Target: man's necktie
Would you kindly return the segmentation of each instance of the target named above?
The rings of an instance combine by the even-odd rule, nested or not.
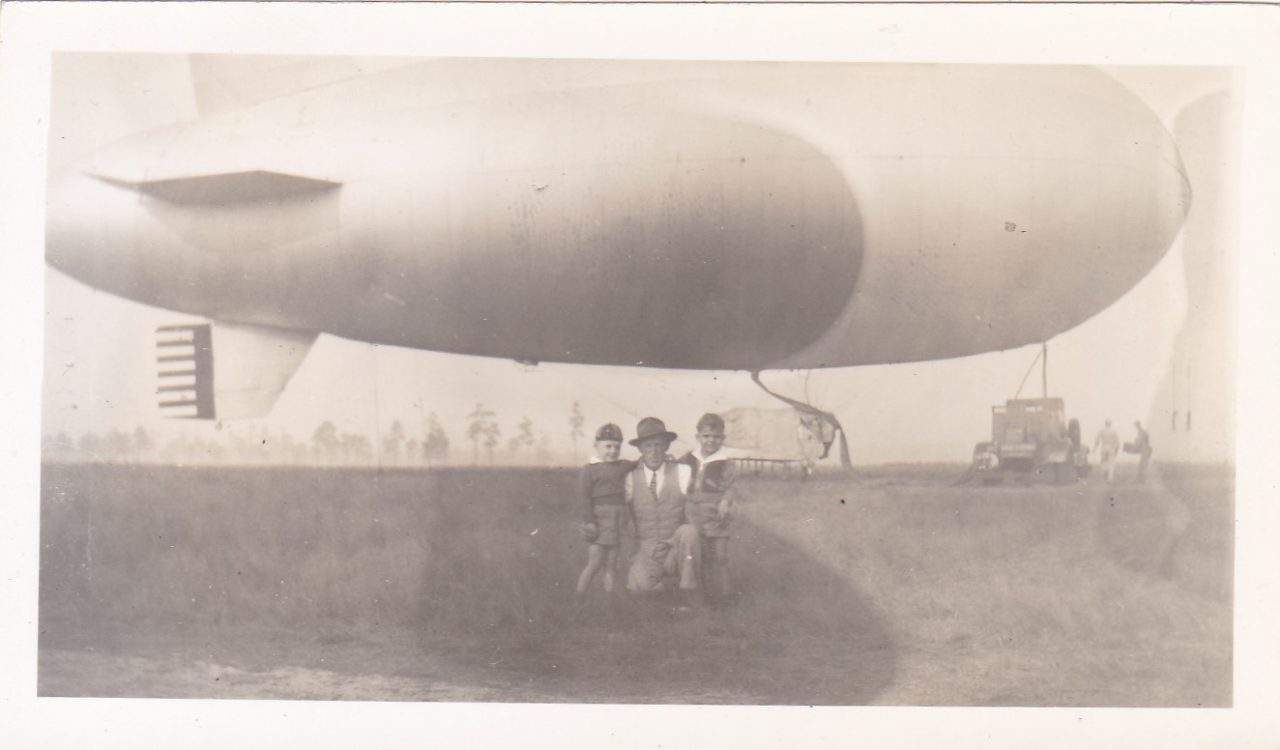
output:
[[[649,488],[652,496],[655,498],[657,497],[657,472],[656,470],[651,473],[649,484]]]

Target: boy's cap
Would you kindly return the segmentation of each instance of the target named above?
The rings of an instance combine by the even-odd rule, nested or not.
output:
[[[607,423],[599,428],[595,435],[595,441],[616,441],[620,442],[624,439],[621,429],[618,425],[611,423]]]
[[[718,415],[713,413],[706,413],[698,421],[696,427],[696,431],[700,433],[708,429],[714,432],[723,433],[725,428],[724,420]]]
[[[637,426],[637,437],[629,441],[631,445],[637,446],[643,441],[649,438],[658,437],[662,437],[669,443],[674,441],[677,437],[676,433],[671,432],[667,430],[663,421],[654,417],[646,417],[639,422]]]

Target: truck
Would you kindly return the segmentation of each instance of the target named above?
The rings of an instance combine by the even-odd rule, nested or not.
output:
[[[1067,424],[1063,399],[1052,397],[1040,398],[1016,398],[1007,400],[1005,404],[992,407],[992,431],[990,440],[977,443],[974,448],[971,475],[986,483],[997,483],[1012,475],[1029,480],[1040,476],[1056,483],[1066,483],[1086,474],[1088,468],[1084,445],[1080,444],[1077,426],[1074,441]]]

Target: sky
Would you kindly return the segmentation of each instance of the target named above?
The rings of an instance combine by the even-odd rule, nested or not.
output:
[[[758,389],[744,372],[697,372],[555,364],[523,365],[510,361],[377,346],[321,335],[267,419],[214,424],[161,418],[155,406],[154,329],[160,325],[198,321],[189,316],[154,309],[92,289],[52,269],[46,269],[44,434],[144,428],[162,438],[179,434],[214,435],[220,430],[285,432],[305,441],[323,420],[332,420],[340,430],[378,435],[398,419],[415,438],[428,415],[437,414],[458,450],[465,450],[466,415],[480,402],[497,414],[505,442],[525,416],[533,421],[535,435],[546,434],[560,462],[575,463],[586,459],[587,440],[573,446],[568,416],[574,402],[580,403],[588,434],[604,421],[618,422],[629,436],[642,416],[657,415],[681,436],[674,449],[688,449],[693,426],[701,413],[738,407],[785,408]],[[968,461],[974,444],[990,435],[990,408],[1014,396],[1039,352],[1039,345],[951,360],[818,371],[766,373],[765,382],[775,389],[836,413],[846,428],[854,463]],[[1089,436],[1108,418],[1126,431],[1134,419],[1149,421],[1189,316],[1199,316],[1198,327],[1213,333],[1230,329],[1229,305],[1190,305],[1182,238],[1129,294],[1087,321],[1049,341],[1049,395],[1061,396]],[[51,142],[50,163],[55,165],[135,128],[139,110],[154,123],[189,117],[192,102],[178,98],[59,99],[55,88],[53,121],[83,122],[91,113],[95,128],[76,143]],[[1133,68],[1116,75],[1150,101],[1175,99],[1212,76]],[[132,71],[137,80],[170,75],[185,59],[159,55]],[[1040,396],[1039,367],[1026,378],[1022,396]],[[1215,449],[1219,459],[1230,458],[1230,441]],[[1231,404],[1225,395],[1214,405],[1225,413]],[[95,76],[93,65],[76,74]]]

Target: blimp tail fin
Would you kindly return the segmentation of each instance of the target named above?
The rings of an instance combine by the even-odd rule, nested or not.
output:
[[[196,419],[240,419],[265,417],[305,357],[316,337],[316,333],[264,326],[217,322],[163,326],[157,329],[158,396],[161,412],[166,417]]]
[[[364,58],[328,56],[194,54],[189,56],[191,78],[199,116],[208,116],[246,107],[336,83],[387,68],[403,66],[411,61],[395,58]]]
[[[164,54],[127,54],[80,52],[57,52],[52,55],[51,118],[48,159],[50,174],[54,174],[111,143],[135,134],[191,120],[198,116],[189,66],[184,55]]]

